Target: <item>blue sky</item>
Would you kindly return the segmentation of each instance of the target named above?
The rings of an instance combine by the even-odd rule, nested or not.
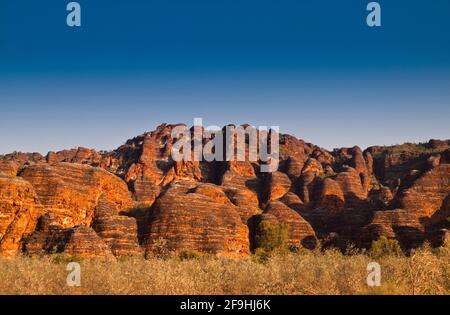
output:
[[[379,1],[382,8],[382,28],[370,28],[365,24],[367,0],[258,0],[151,0],[81,1],[83,27],[76,29],[66,26],[66,0],[19,1],[15,0],[0,0],[0,154],[16,150],[45,152],[80,146],[102,149],[115,149],[127,139],[154,128],[161,122],[192,124],[193,117],[203,117],[205,125],[222,125],[228,123],[250,123],[256,125],[279,125],[281,130],[327,148],[357,145],[365,147],[370,145],[425,141],[431,138],[450,138],[450,24],[447,17],[450,10],[450,0],[399,0]]]

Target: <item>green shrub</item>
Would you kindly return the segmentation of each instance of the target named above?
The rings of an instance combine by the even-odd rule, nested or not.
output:
[[[53,262],[57,264],[75,262],[81,263],[83,260],[83,258],[78,256],[72,256],[65,253],[56,253],[58,254],[53,254],[50,256]]]
[[[255,262],[264,264],[268,262],[269,258],[269,254],[262,248],[257,248],[255,251],[253,258],[253,259]]]
[[[403,254],[402,250],[399,243],[396,239],[389,239],[384,236],[382,236],[377,240],[372,242],[371,248],[368,252],[369,256],[373,257],[374,258],[379,258],[385,256],[402,256]]]
[[[198,251],[194,250],[184,250],[179,253],[179,258],[182,260],[188,260],[197,259],[200,257],[200,253]]]
[[[282,249],[287,248],[288,230],[287,226],[282,224],[274,224],[267,221],[263,221],[259,223],[257,228],[255,240],[257,249],[259,248],[263,249],[266,253],[270,253],[276,249]]]
[[[33,240],[33,238],[32,234],[28,234],[24,235],[22,239],[22,243],[27,244]],[[0,232],[0,239],[2,235],[1,234]]]

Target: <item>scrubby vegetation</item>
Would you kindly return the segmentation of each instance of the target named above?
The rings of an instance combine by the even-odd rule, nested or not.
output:
[[[395,155],[405,154],[416,155],[423,155],[435,153],[441,151],[438,149],[434,149],[430,147],[428,143],[404,143],[402,144],[396,144],[398,145],[379,147],[382,149],[378,153],[373,155],[373,158],[376,159],[384,156],[388,154]]]
[[[276,249],[287,248],[288,231],[288,227],[286,225],[278,224],[274,224],[268,221],[260,222],[257,228],[255,240],[257,249],[262,250],[268,254]]]
[[[182,260],[187,260],[198,259],[200,257],[200,253],[194,250],[185,250],[180,252],[179,257]]]
[[[389,239],[384,236],[382,236],[377,240],[372,242],[371,248],[370,249],[368,253],[370,257],[374,258],[378,258],[386,256],[396,256],[398,257],[403,255],[403,253],[400,245],[398,241],[394,239]]]
[[[0,259],[0,294],[450,294],[450,246],[433,249],[426,246],[416,250],[407,257],[397,252],[396,245],[382,240],[375,244],[375,248],[367,253],[355,251],[344,254],[337,250],[315,251],[301,250],[294,253],[289,251],[274,249],[263,262],[253,256],[246,259],[235,260],[207,255],[173,254],[163,259],[154,257],[147,259],[135,257],[124,257],[115,261],[87,260],[78,260],[81,266],[81,287],[69,287],[66,283],[68,258],[50,256],[33,258],[20,256],[13,259]],[[366,280],[368,274],[367,264],[374,261],[381,265],[381,287],[368,287]]]

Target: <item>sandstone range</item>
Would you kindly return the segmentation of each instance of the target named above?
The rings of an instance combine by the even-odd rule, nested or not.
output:
[[[406,251],[427,242],[439,247],[447,236],[450,222],[450,140],[431,140],[427,143],[369,147],[363,151],[357,146],[329,151],[289,135],[280,134],[280,163],[278,171],[271,173],[260,173],[258,163],[229,161],[174,162],[171,157],[171,150],[175,140],[171,136],[171,131],[176,125],[163,124],[152,131],[136,137],[113,151],[99,152],[91,149],[79,148],[49,153],[45,156],[35,153],[14,153],[0,156],[0,255],[5,256],[64,253],[71,256],[112,258],[123,255],[150,255],[160,249],[161,244],[173,251],[192,250],[231,257],[243,257],[253,252],[256,226],[265,221],[288,226],[288,243],[294,247],[334,246],[344,249],[351,243],[359,247],[369,247],[372,241],[384,236],[397,239]]]

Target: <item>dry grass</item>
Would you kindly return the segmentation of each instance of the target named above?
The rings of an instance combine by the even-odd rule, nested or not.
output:
[[[95,260],[81,260],[81,287],[67,287],[66,282],[67,273],[66,268],[67,262],[57,260],[53,257],[0,259],[0,294],[450,294],[450,247],[437,250],[426,248],[418,250],[410,257],[385,256],[376,261],[382,266],[382,281],[380,287],[368,287],[366,283],[367,271],[367,264],[374,260],[364,254],[344,255],[336,251],[287,253],[273,255],[266,263],[260,263],[254,258],[235,260],[206,256],[190,260],[181,260],[176,257],[165,259],[157,259],[127,258],[112,262]]]

